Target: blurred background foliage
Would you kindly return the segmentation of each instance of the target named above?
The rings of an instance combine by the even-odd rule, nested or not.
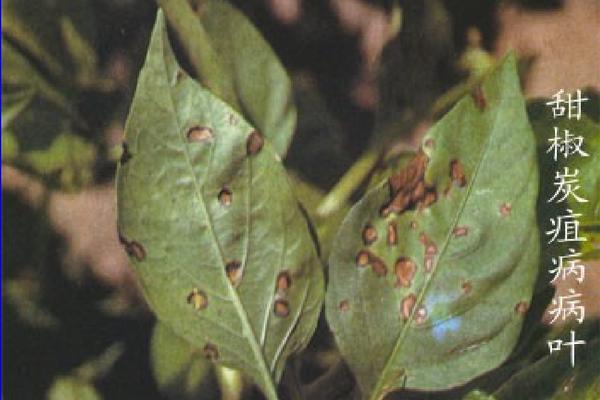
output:
[[[227,373],[209,368],[190,346],[156,325],[140,297],[116,235],[113,181],[126,116],[157,8],[151,0],[6,0],[2,2],[2,248],[2,271],[4,396],[8,399],[119,399],[216,398]],[[583,132],[593,148],[598,149],[599,28],[600,8],[597,2],[576,0],[326,0],[233,0],[268,40],[292,77],[298,112],[296,133],[286,159],[299,199],[312,219],[325,260],[329,243],[349,205],[370,183],[383,179],[387,170],[400,167],[427,128],[480,78],[509,47],[520,55],[524,91],[532,100],[528,111],[541,142],[553,132],[542,101],[562,87],[567,91],[587,87],[590,101],[584,119],[566,128]],[[538,341],[546,335],[561,334],[538,322],[552,294],[545,276],[540,277],[540,303],[513,358],[494,375],[483,377],[467,387],[449,393],[430,395],[404,393],[402,398],[461,398],[489,398],[487,393],[498,392],[498,398],[512,398],[525,390],[543,390],[538,397],[574,398],[578,387],[598,391],[597,376],[588,372],[600,369],[600,360],[585,356],[577,371],[564,372],[565,355],[549,357]],[[590,258],[597,259],[600,237],[598,214],[600,167],[596,157],[576,166],[585,172],[585,194],[597,208],[581,209],[591,239],[583,248]],[[297,361],[306,383],[339,362],[326,327],[322,323],[306,354]],[[590,342],[586,355],[598,348],[598,272],[589,272],[583,289],[589,311],[586,329],[580,329]],[[326,195],[343,176],[337,207],[331,212],[319,212]],[[540,220],[557,213],[540,207]],[[545,164],[540,150],[541,168],[554,168]],[[245,391],[245,397],[257,397],[256,392]],[[352,385],[342,377],[339,385]],[[549,375],[551,381],[535,381]]]

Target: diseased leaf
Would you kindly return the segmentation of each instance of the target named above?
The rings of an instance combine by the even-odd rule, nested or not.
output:
[[[200,2],[195,15],[188,4],[179,0],[162,0],[158,3],[164,8],[169,24],[177,33],[177,37],[186,53],[187,58],[197,74],[196,78],[206,86],[211,92],[219,97],[240,113],[270,141],[280,156],[285,156],[293,135],[296,123],[296,109],[294,104],[291,81],[276,55],[260,33],[244,15],[227,1],[219,0],[208,0]]]
[[[242,371],[258,385],[269,399],[276,398],[276,383],[280,377],[287,357],[303,348],[314,331],[322,302],[323,290],[322,269],[305,220],[293,195],[282,165],[270,142],[264,139],[236,112],[184,73],[178,65],[167,37],[163,14],[159,13],[126,126],[126,147],[117,176],[119,230],[122,241],[130,254],[147,299],[158,318],[180,336],[202,350],[207,358]]]
[[[474,95],[464,98],[425,135],[422,149],[407,167],[371,191],[353,207],[338,233],[330,259],[330,281],[326,302],[326,314],[342,353],[356,377],[364,398],[379,399],[389,392],[401,388],[436,391],[458,386],[496,367],[507,358],[516,343],[531,296],[538,269],[539,237],[535,219],[538,179],[534,138],[528,122],[516,72],[516,61],[511,54],[484,82]]]

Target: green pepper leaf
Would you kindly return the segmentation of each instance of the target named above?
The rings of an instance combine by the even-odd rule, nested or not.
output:
[[[164,16],[159,13],[125,128],[127,144],[118,171],[117,179],[119,228],[122,240],[131,257],[147,299],[158,318],[178,335],[200,349],[211,360],[241,371],[258,385],[269,399],[276,399],[276,386],[287,358],[305,347],[315,329],[323,298],[323,272],[306,220],[300,210],[279,157],[268,140],[263,139],[243,117],[183,72],[176,60],[167,36]]]
[[[528,121],[517,75],[515,58],[510,54],[470,97],[464,98],[425,135],[422,149],[407,167],[369,192],[351,210],[337,235],[330,259],[330,280],[326,302],[326,314],[341,352],[355,375],[364,398],[381,399],[386,393],[402,388],[433,391],[459,386],[496,367],[506,360],[516,344],[532,293],[538,270],[539,239],[535,207],[538,189],[538,173],[535,140]]]

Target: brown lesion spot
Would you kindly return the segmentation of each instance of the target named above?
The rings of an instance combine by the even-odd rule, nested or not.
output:
[[[453,234],[455,237],[459,237],[466,236],[468,233],[468,227],[464,226],[458,226],[453,229]]]
[[[471,96],[473,100],[475,105],[479,110],[483,111],[487,108],[487,103],[485,95],[483,89],[481,85],[476,85],[471,92]]]
[[[412,293],[402,299],[401,303],[400,312],[402,319],[406,321],[409,319],[413,309],[416,303],[417,297]]]
[[[416,272],[416,265],[410,258],[404,257],[400,257],[396,262],[395,267],[396,283],[396,287],[409,287],[411,284]]]
[[[143,246],[138,242],[134,240],[128,241],[124,236],[118,233],[120,243],[124,246],[124,248],[129,256],[134,258],[140,262],[145,260],[146,256],[146,252]]]
[[[264,139],[260,133],[256,131],[250,133],[247,139],[246,145],[247,155],[254,155],[258,153],[262,148],[264,144]]]
[[[289,272],[285,270],[279,273],[277,277],[276,286],[277,292],[281,293],[283,294],[287,292],[291,286],[292,282],[291,276]]]
[[[450,162],[450,177],[453,183],[459,187],[463,187],[467,185],[467,180],[464,167],[460,161],[455,159]]]
[[[370,259],[371,267],[372,269],[375,274],[380,277],[383,277],[387,275],[388,269],[384,261],[381,259],[372,255],[371,256],[371,261]]]
[[[191,292],[187,295],[187,303],[193,306],[194,310],[201,310],[205,309],[208,305],[208,299],[205,293],[197,288],[193,288]]]
[[[274,303],[274,308],[273,310],[276,316],[284,318],[288,316],[290,312],[290,308],[289,303],[287,300],[283,299],[276,299]]]
[[[366,267],[370,262],[371,256],[369,252],[365,250],[362,250],[357,254],[356,259],[356,264],[360,267]]]
[[[202,126],[194,126],[188,130],[186,135],[188,142],[204,142],[210,140],[213,136],[213,132],[211,128]]]
[[[388,245],[392,246],[396,244],[397,242],[397,224],[393,222],[392,222],[388,224],[387,229],[387,241]]]
[[[437,247],[425,234],[420,241],[425,245],[424,258],[424,268],[426,272],[430,272],[433,270],[435,263],[435,258],[438,252]]]
[[[506,203],[502,203],[500,207],[500,214],[505,217],[509,216],[510,215],[512,211],[512,207],[511,203],[505,202]]]
[[[525,315],[527,312],[529,308],[529,306],[527,302],[520,302],[516,304],[515,308],[515,312],[520,315]]]
[[[365,245],[369,245],[376,241],[378,237],[377,230],[371,225],[367,225],[363,230],[362,234],[362,238]]]
[[[236,260],[228,262],[225,267],[227,276],[233,286],[238,286],[241,281],[242,277],[242,273],[241,262]]]
[[[214,344],[209,342],[204,346],[203,351],[205,358],[213,362],[218,360],[219,358],[219,354],[217,346]]]
[[[231,205],[232,201],[232,194],[231,190],[226,187],[222,188],[218,195],[218,199],[221,205],[226,206],[227,206]]]
[[[341,312],[346,312],[348,311],[350,307],[349,302],[348,300],[343,300],[339,303],[338,307]]]
[[[416,324],[418,325],[422,325],[426,320],[428,315],[426,307],[424,305],[420,305],[416,310],[414,319]]]
[[[462,289],[464,294],[470,294],[472,290],[472,284],[470,281],[466,281],[462,283],[461,286]]]
[[[410,161],[408,165],[397,173],[391,176],[388,181],[390,192],[390,201],[383,205],[380,213],[384,216],[391,212],[398,213],[398,214],[411,209],[421,209],[429,206],[437,200],[437,194],[435,187],[427,185],[425,181],[425,171],[429,160],[427,156],[421,151]]]

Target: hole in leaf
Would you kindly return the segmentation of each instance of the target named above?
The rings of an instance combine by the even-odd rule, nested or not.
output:
[[[207,127],[200,126],[196,126],[189,129],[186,135],[188,142],[203,142],[209,140],[213,137],[212,129]]]
[[[264,144],[264,140],[261,134],[256,131],[254,131],[248,136],[246,144],[247,155],[253,155],[259,152],[262,148]]]
[[[411,259],[404,257],[400,257],[397,261],[395,265],[395,274],[397,279],[396,286],[408,287],[410,286],[415,274],[416,270],[416,265]]]
[[[290,311],[289,308],[289,302],[283,299],[277,299],[274,304],[274,312],[276,316],[284,318],[288,316]]]
[[[362,237],[365,244],[365,245],[369,245],[376,241],[378,236],[376,229],[370,225],[367,225],[364,229],[362,233]]]
[[[371,257],[371,266],[373,271],[377,276],[382,277],[386,276],[387,274],[387,267],[384,262],[380,258],[372,256]]]
[[[224,188],[219,192],[218,196],[218,200],[223,206],[227,206],[231,205],[232,201],[232,193],[228,188]]]
[[[525,315],[527,312],[529,308],[529,307],[528,303],[524,302],[519,302],[515,307],[515,312],[519,314],[520,315]]]
[[[192,305],[195,310],[201,310],[205,309],[208,305],[208,300],[206,294],[198,289],[199,288],[194,288],[190,293],[187,298],[187,303]]]
[[[218,348],[214,344],[210,343],[208,343],[204,346],[203,351],[203,353],[205,357],[209,360],[214,362],[218,360],[219,356]]]

